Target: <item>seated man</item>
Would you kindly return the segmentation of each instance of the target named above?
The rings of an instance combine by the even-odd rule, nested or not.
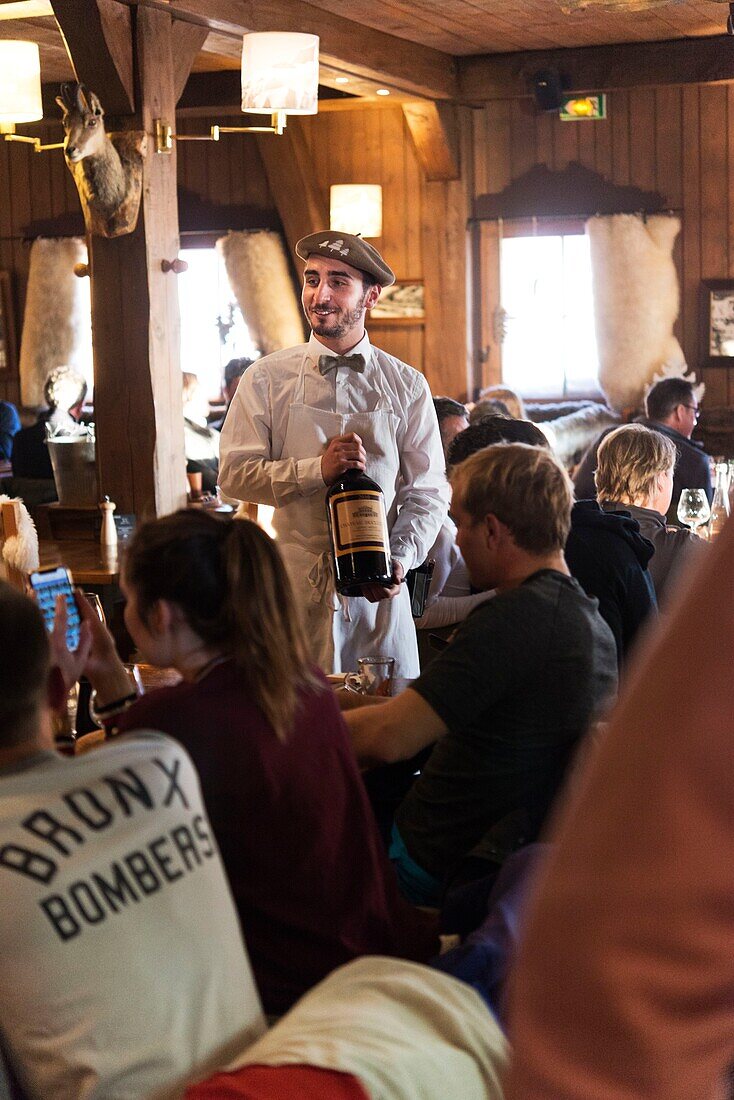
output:
[[[53,471],[48,449],[46,445],[47,429],[56,429],[71,426],[80,420],[87,391],[87,386],[83,376],[70,366],[62,365],[50,372],[44,386],[44,395],[48,408],[38,416],[36,424],[22,429],[14,436],[11,461],[14,478],[39,479],[53,481]]]
[[[672,490],[672,498],[668,511],[668,521],[677,525],[677,505],[683,488],[701,488],[705,490],[710,503],[713,496],[709,458],[701,444],[690,439],[700,416],[699,406],[693,383],[685,378],[676,377],[663,379],[652,386],[645,399],[645,414],[640,423],[661,433],[672,441],[678,454]],[[594,472],[597,465],[597,451],[601,441],[612,429],[608,429],[592,445],[583,457],[574,475],[575,492],[578,500],[589,499],[595,496]]]
[[[666,525],[665,517],[671,501],[677,452],[672,441],[661,433],[637,424],[617,428],[604,437],[598,448],[595,478],[598,500],[604,512],[627,512],[639,523],[640,533],[654,545],[654,553],[649,563],[649,573],[654,584],[658,600],[672,588],[671,578],[707,544],[689,529]]]
[[[0,585],[0,1012],[0,1048],[25,1094],[35,1100],[121,1099],[177,1096],[189,1081],[222,1066],[265,1028],[232,902],[189,756],[176,742],[160,734],[146,733],[125,737],[100,752],[69,760],[56,754],[50,730],[50,709],[65,700],[60,675],[50,668],[49,644],[41,615],[32,601],[7,585]]]
[[[436,655],[430,651],[425,635],[439,631],[442,638],[448,638],[457,624],[465,619],[471,611],[492,596],[493,592],[476,591],[471,584],[466,566],[456,543],[456,526],[448,515],[428,556],[435,561],[435,565],[425,613],[416,622],[423,669]],[[449,469],[483,448],[498,443],[525,443],[535,446],[547,446],[547,441],[540,429],[528,421],[515,419],[500,414],[484,416],[453,436],[446,450],[447,465]]]
[[[429,632],[440,631],[440,636],[447,637],[458,622],[463,621],[472,609],[490,596],[484,593],[473,593],[463,561],[456,545],[454,523],[447,513],[437,538],[426,558],[435,562],[424,615],[415,621],[418,637],[421,668],[425,668],[435,655],[429,639]],[[469,425],[465,407],[451,398],[434,398],[444,454],[448,466],[450,451],[457,436],[464,434]]]
[[[16,407],[12,403],[0,400],[0,462],[10,461],[13,438],[21,428],[21,422]]]
[[[433,399],[434,408],[436,412],[444,455],[447,458],[449,448],[454,438],[468,427],[469,423],[466,407],[461,403],[447,397],[439,397]]]
[[[225,366],[224,371],[222,391],[226,401],[225,414],[219,419],[210,423],[210,427],[215,430],[221,432],[226,416],[239,384],[240,379],[245,372],[256,360],[245,357],[230,359]]]
[[[358,758],[368,765],[410,758],[426,746],[438,741],[422,773],[397,811],[391,854],[407,897],[420,904],[435,905],[462,862],[473,854],[497,868],[509,853],[536,838],[580,739],[617,686],[615,641],[595,605],[570,575],[562,553],[571,520],[572,486],[563,468],[547,450],[514,444],[488,447],[452,470],[452,514],[457,526],[457,541],[475,588],[497,588],[497,596],[476,609],[460,627],[455,639],[413,686],[395,699],[349,711],[345,714]]]

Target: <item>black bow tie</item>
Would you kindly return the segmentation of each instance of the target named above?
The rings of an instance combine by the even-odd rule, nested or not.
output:
[[[336,370],[340,367],[346,367],[351,369],[358,373],[363,373],[365,366],[365,357],[358,353],[357,354],[337,356],[321,355],[318,360],[318,367],[321,375],[325,375],[332,369]]]

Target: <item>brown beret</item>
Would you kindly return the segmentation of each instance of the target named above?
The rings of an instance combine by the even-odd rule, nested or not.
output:
[[[315,254],[340,259],[347,264],[374,277],[378,285],[385,287],[392,285],[395,281],[395,275],[376,249],[365,240],[360,237],[338,231],[325,230],[302,238],[295,245],[296,254],[303,260],[307,260],[310,255]]]

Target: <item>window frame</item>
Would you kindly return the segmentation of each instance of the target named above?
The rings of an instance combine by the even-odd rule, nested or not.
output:
[[[478,296],[476,303],[475,345],[477,349],[474,394],[475,400],[481,390],[491,385],[503,385],[502,344],[498,330],[497,310],[500,305],[501,287],[500,269],[502,239],[517,237],[584,235],[587,216],[570,216],[528,217],[507,219],[483,220],[478,223],[477,259],[475,273]],[[549,404],[588,400],[604,401],[602,390],[598,386],[596,390],[576,391],[568,395],[561,394],[527,398],[535,404]]]

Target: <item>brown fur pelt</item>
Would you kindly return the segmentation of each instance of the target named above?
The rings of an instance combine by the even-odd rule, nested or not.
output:
[[[49,372],[60,365],[70,364],[87,377],[91,367],[91,336],[88,283],[74,274],[74,265],[88,260],[85,242],[79,238],[39,239],[31,245],[29,270],[20,354],[21,401],[25,407],[44,406],[43,387]]]
[[[302,343],[304,336],[303,321],[280,234],[269,230],[231,231],[216,243],[223,256],[229,280],[253,340],[264,354]]]
[[[645,221],[637,215],[621,214],[608,217],[594,217],[585,224],[590,241],[593,279],[595,320],[599,358],[599,384],[610,406],[617,412],[641,407],[644,394],[654,378],[684,374],[687,368],[681,347],[673,334],[673,326],[679,311],[679,286],[671,251],[680,229],[680,219],[665,215],[651,216]]]

